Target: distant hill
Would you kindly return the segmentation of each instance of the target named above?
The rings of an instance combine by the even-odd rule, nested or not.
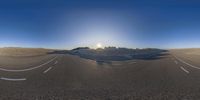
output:
[[[48,52],[52,52],[54,50],[39,48],[27,48],[13,47],[7,47],[3,48],[0,48],[0,56],[35,56],[44,55],[48,53]]]

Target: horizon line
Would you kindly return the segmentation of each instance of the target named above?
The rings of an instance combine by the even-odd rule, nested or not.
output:
[[[20,46],[0,46],[0,48],[23,48],[38,49],[48,49],[63,50],[71,50],[76,48],[80,48],[87,47],[90,49],[103,49],[109,47],[121,48],[134,49],[145,49],[149,48],[162,49],[167,49],[165,50],[172,49],[200,49],[200,47],[184,47],[170,48],[164,48],[150,47],[142,47],[144,48],[138,47],[132,48],[128,47],[124,47],[112,46],[107,46],[100,48],[92,48],[88,46],[82,46],[71,48],[56,48],[42,47],[34,47]]]

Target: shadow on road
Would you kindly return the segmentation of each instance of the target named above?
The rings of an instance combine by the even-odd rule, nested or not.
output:
[[[134,52],[129,55],[108,55],[110,54],[106,55],[105,54],[103,55],[99,54],[95,52],[96,53],[92,52],[93,53],[89,52],[85,53],[84,51],[84,53],[78,52],[78,53],[71,50],[72,51],[64,50],[58,50],[48,53],[49,54],[66,54],[75,55],[85,59],[88,59],[96,61],[98,65],[107,64],[112,64],[112,61],[119,61],[136,60],[156,60],[165,58],[169,54],[168,50],[161,50],[155,49],[157,50],[148,51],[140,53],[134,53]]]
[[[48,54],[68,54],[70,52],[67,50],[56,50],[54,51],[46,53]]]
[[[101,60],[97,59],[93,59],[91,60],[96,60],[97,64],[101,65],[106,64],[113,65],[112,61],[122,61],[133,60],[157,60],[162,59],[167,57],[168,54],[169,56],[169,52],[166,50],[159,53],[155,54],[144,55],[141,55],[133,57],[130,59],[122,59],[122,58],[119,60],[120,59],[115,60],[117,59],[113,60],[108,59],[110,60],[99,59]],[[84,58],[83,56],[82,58]]]

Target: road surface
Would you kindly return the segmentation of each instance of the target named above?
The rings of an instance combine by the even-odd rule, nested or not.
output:
[[[99,64],[94,61],[85,59],[79,57],[66,54],[54,54],[49,57],[42,59],[33,62],[28,62],[32,59],[26,59],[27,64],[25,65],[17,62],[20,58],[16,59],[17,67],[16,69],[14,65],[15,62],[11,62],[6,65],[0,67],[0,100],[200,100],[200,62],[196,59],[200,56],[193,57],[173,51],[168,54],[158,59],[146,60],[136,60]]]

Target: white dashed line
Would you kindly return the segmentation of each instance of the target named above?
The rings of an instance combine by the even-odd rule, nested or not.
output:
[[[25,78],[17,78],[19,79],[15,78],[10,78],[2,77],[0,78],[1,80],[12,81],[25,81],[27,79]]]
[[[188,74],[191,73],[189,71],[182,67],[180,67],[182,70]]]
[[[193,68],[200,69],[200,68],[186,62],[179,58],[175,56],[174,56],[176,59],[185,64]]]
[[[0,68],[1,71],[14,72],[21,72],[28,71],[39,68],[47,64],[48,64],[57,58],[57,56],[52,59],[40,65],[33,67],[25,69],[21,69],[17,70],[8,69]]]
[[[50,67],[43,72],[44,74],[48,72],[48,71],[52,69],[52,67]]]
[[[57,61],[56,60],[54,64],[57,64],[59,62]]]

